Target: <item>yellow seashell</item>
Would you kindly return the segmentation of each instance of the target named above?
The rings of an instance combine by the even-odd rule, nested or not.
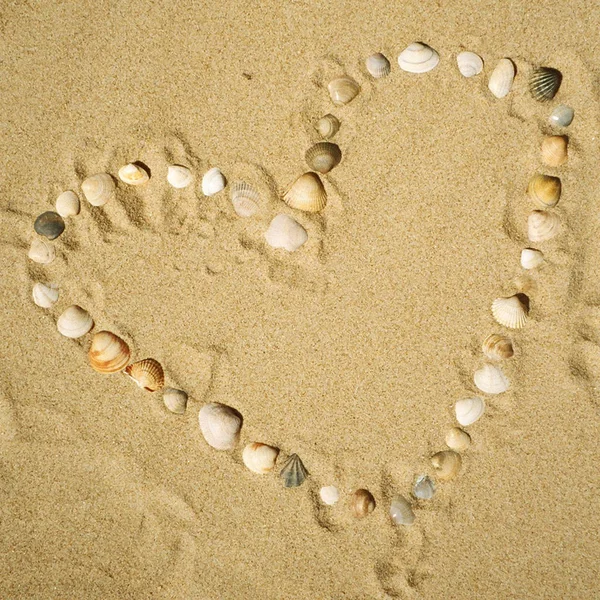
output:
[[[514,351],[512,341],[506,336],[499,334],[490,334],[484,341],[482,345],[482,350],[485,356],[493,360],[501,360],[510,358],[514,355]]]
[[[318,132],[323,138],[328,139],[332,138],[339,130],[340,126],[340,122],[335,116],[331,114],[327,114],[319,119],[315,127]]]
[[[89,177],[82,182],[81,187],[83,194],[90,204],[94,206],[101,206],[105,204],[111,199],[116,187],[113,179],[108,173],[100,173]]]
[[[135,186],[144,184],[149,180],[150,176],[148,172],[141,166],[135,163],[129,163],[119,169],[118,174],[119,177],[124,183]]]
[[[469,434],[463,430],[457,427],[452,427],[447,433],[445,439],[446,445],[452,450],[456,452],[462,452],[469,448],[471,442],[471,438]]]
[[[352,511],[355,517],[362,518],[373,512],[375,508],[376,504],[374,497],[367,489],[358,489],[351,495],[350,502]]]
[[[568,156],[568,138],[565,136],[555,135],[553,136],[548,136],[542,141],[541,148],[542,161],[547,165],[553,167],[557,167],[562,165],[567,162]]]
[[[340,163],[342,156],[341,151],[338,145],[330,142],[320,142],[315,144],[306,151],[305,158],[308,165],[312,170],[323,174],[327,173]]]
[[[520,293],[506,298],[497,298],[492,304],[492,312],[495,319],[499,324],[512,329],[518,329],[523,327],[527,319],[529,312],[529,298],[524,294]]]
[[[148,358],[136,362],[129,365],[125,368],[125,372],[130,378],[134,380],[139,387],[151,392],[155,392],[164,386],[164,374],[163,369],[159,362],[152,358]]]
[[[558,235],[560,228],[560,218],[557,214],[547,211],[535,210],[528,216],[528,237],[531,242],[538,242],[547,241]]]
[[[358,94],[360,90],[360,86],[355,80],[348,76],[343,76],[333,80],[328,85],[328,89],[331,99],[335,105],[345,105],[352,101]]]
[[[128,344],[118,336],[108,331],[100,331],[93,336],[90,348],[88,352],[89,361],[92,368],[98,372],[107,374],[120,371],[126,367],[129,361],[130,355],[130,350]]]
[[[307,172],[300,176],[290,187],[284,195],[283,199],[290,207],[307,212],[318,212],[325,208],[327,201],[327,195],[324,187],[318,175],[312,172]]]
[[[527,190],[528,196],[546,208],[556,206],[561,196],[561,180],[557,177],[540,174],[536,174],[530,179]]]
[[[431,457],[431,462],[436,472],[437,478],[444,482],[452,479],[459,473],[462,462],[461,456],[456,452],[452,450],[447,450],[438,452]]]

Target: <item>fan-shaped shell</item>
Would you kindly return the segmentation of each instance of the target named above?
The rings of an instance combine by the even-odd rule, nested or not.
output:
[[[560,178],[543,174],[535,174],[530,180],[528,185],[527,192],[530,198],[537,202],[544,207],[554,207],[559,201],[561,194],[561,182]]]
[[[501,334],[490,334],[484,341],[482,345],[482,350],[485,356],[493,360],[502,360],[510,358],[514,355],[514,350],[512,342],[510,338]]]
[[[407,499],[402,496],[397,496],[392,499],[390,510],[390,515],[394,523],[398,525],[412,525],[415,520],[415,515],[412,509],[411,503]]]
[[[434,49],[423,43],[419,42],[414,42],[402,51],[398,57],[398,63],[401,69],[407,72],[414,73],[423,73],[428,72],[435,68],[439,62],[439,55]]]
[[[173,187],[177,189],[185,188],[191,184],[193,180],[193,175],[190,169],[181,165],[169,165],[167,172],[167,182]]]
[[[207,443],[212,447],[218,450],[232,450],[238,442],[242,425],[242,417],[240,413],[234,409],[226,405],[218,403],[208,403],[202,407],[199,413],[199,423],[201,431]]]
[[[529,79],[529,90],[534,99],[544,102],[551,100],[557,93],[562,80],[562,74],[557,69],[546,67],[540,67],[533,70]]]
[[[125,165],[119,169],[118,174],[120,180],[129,185],[135,186],[144,184],[149,180],[150,176],[148,172],[141,166],[135,163],[130,163]]]
[[[63,336],[74,339],[81,337],[89,332],[93,326],[93,320],[89,313],[78,305],[72,305],[65,310],[59,317],[57,321],[57,329]]]
[[[431,458],[431,463],[435,469],[437,478],[442,481],[447,481],[452,479],[459,473],[462,462],[461,456],[456,452],[452,450],[445,450],[436,453]]]
[[[426,500],[433,498],[435,491],[435,485],[433,481],[429,476],[425,475],[420,475],[417,479],[414,485],[413,490],[413,494],[416,498]]]
[[[529,248],[524,248],[521,253],[521,266],[525,269],[534,269],[540,266],[544,262],[544,258],[543,254],[540,250]]]
[[[350,103],[358,94],[360,90],[360,86],[355,80],[348,76],[342,76],[329,82],[328,87],[328,91],[332,102],[336,105],[344,105]]]
[[[294,251],[301,247],[308,239],[308,235],[305,229],[296,221],[291,217],[285,214],[279,214],[272,220],[268,229],[265,234],[265,238],[268,244],[274,248],[282,248],[290,252]]]
[[[471,442],[471,438],[469,434],[463,430],[457,427],[452,427],[447,433],[445,439],[446,445],[452,450],[459,452],[463,452],[469,447]]]
[[[336,504],[339,500],[340,496],[339,490],[334,486],[325,486],[320,489],[320,496],[322,501],[327,505],[332,505]]]
[[[234,210],[238,216],[246,218],[252,216],[258,212],[259,208],[259,204],[258,203],[260,199],[258,192],[249,184],[244,182],[235,182],[231,188],[231,199]]]
[[[213,196],[224,189],[226,184],[225,178],[221,171],[216,166],[204,174],[202,181],[202,191],[204,195],[209,197]]]
[[[62,217],[57,213],[53,211],[46,211],[37,217],[34,223],[34,229],[38,234],[43,236],[50,240],[53,240],[60,236],[64,231],[65,227],[65,223]]]
[[[528,216],[528,237],[531,242],[541,242],[549,240],[555,237],[560,232],[560,219],[558,215],[547,211],[535,210]]]
[[[483,69],[483,61],[480,56],[473,52],[467,51],[462,51],[457,56],[457,63],[459,71],[464,77],[469,78],[479,74]]]
[[[36,283],[33,287],[32,294],[34,302],[36,305],[42,308],[50,308],[57,302],[59,295],[58,285],[51,283],[47,285],[42,283]]]
[[[57,198],[55,205],[57,214],[64,218],[78,215],[80,211],[80,202],[78,197],[74,192],[69,190],[61,193]]]
[[[33,261],[40,264],[50,264],[55,258],[56,252],[54,246],[46,241],[39,238],[36,238],[32,240],[30,248],[28,252],[28,257]]]
[[[391,70],[390,61],[381,53],[374,53],[365,60],[367,70],[373,78],[382,78],[388,76]]]
[[[297,487],[301,485],[309,474],[298,455],[293,453],[288,459],[280,472],[280,476],[284,481],[284,486],[288,488],[293,487]]]
[[[308,166],[313,170],[323,174],[327,173],[340,163],[342,156],[340,148],[337,144],[329,142],[319,142],[310,147],[306,152],[305,157]]]
[[[553,167],[557,167],[566,163],[568,159],[568,138],[565,136],[555,135],[545,137],[541,145],[541,149],[542,161],[547,165]]]
[[[163,402],[166,408],[171,412],[175,414],[184,414],[187,407],[188,395],[185,391],[173,388],[164,388],[163,393]]]
[[[164,372],[160,363],[153,358],[147,358],[131,364],[126,367],[124,372],[141,388],[150,392],[154,392],[160,389],[164,386]]]
[[[507,377],[505,376],[500,367],[490,364],[486,364],[474,372],[474,382],[478,389],[488,394],[499,394],[508,390],[510,386],[510,383]]]
[[[88,352],[88,357],[91,367],[98,372],[107,374],[120,371],[126,367],[129,361],[130,355],[130,350],[128,344],[120,337],[108,331],[100,331],[93,336],[90,348]]]
[[[488,87],[492,94],[497,98],[502,98],[509,94],[512,87],[515,75],[515,67],[513,62],[507,58],[503,58],[497,64],[491,75],[488,83]]]
[[[574,109],[568,106],[564,105],[558,105],[552,112],[549,118],[550,124],[558,126],[565,127],[569,126],[572,122],[574,118]]]
[[[458,400],[455,404],[455,411],[456,419],[461,426],[468,426],[476,422],[485,413],[485,404],[483,399],[476,397]]]
[[[89,203],[94,206],[101,206],[107,203],[113,195],[116,188],[113,178],[108,173],[100,173],[89,177],[82,182],[81,187],[84,196]]]
[[[280,449],[261,443],[249,443],[244,449],[242,455],[242,459],[246,467],[251,471],[258,474],[265,474],[273,470]]]
[[[326,139],[329,139],[335,136],[335,135],[339,130],[340,126],[340,122],[335,116],[331,114],[327,114],[319,119],[316,124],[316,129],[321,136]]]
[[[318,175],[312,172],[307,172],[302,175],[292,184],[283,197],[284,201],[292,208],[308,212],[318,212],[325,208],[327,201],[327,195],[324,187]]]
[[[518,329],[523,327],[527,319],[529,312],[529,300],[527,296],[523,294],[517,294],[512,296],[499,298],[495,299],[492,304],[492,313],[495,319],[499,324],[512,329]]]
[[[373,512],[376,506],[375,500],[372,494],[366,489],[358,489],[351,494],[350,501],[351,509],[354,516],[358,518],[362,518]]]

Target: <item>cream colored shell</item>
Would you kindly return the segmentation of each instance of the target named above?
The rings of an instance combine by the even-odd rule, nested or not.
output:
[[[515,67],[513,62],[507,58],[503,58],[498,62],[491,75],[488,83],[488,87],[492,94],[497,98],[502,98],[509,94],[512,87],[515,75]]]
[[[168,388],[164,388],[163,393],[163,402],[166,408],[172,413],[180,415],[185,413],[188,401],[188,395],[185,391],[170,387]]]
[[[459,452],[463,452],[468,449],[471,443],[471,438],[469,434],[463,430],[457,427],[452,427],[447,433],[445,437],[445,441],[447,446],[452,450]]]
[[[285,214],[278,214],[271,222],[268,229],[265,234],[265,239],[270,246],[277,249],[281,248],[293,253],[304,244],[308,239],[308,235],[305,229],[293,218]]]
[[[213,196],[221,191],[225,188],[226,184],[225,178],[219,168],[214,167],[204,174],[202,181],[202,191],[204,195],[209,197]]]
[[[431,463],[435,469],[437,478],[442,481],[448,481],[456,477],[460,470],[462,462],[461,456],[456,452],[452,450],[445,450],[436,453],[431,458]]]
[[[529,248],[522,249],[520,262],[522,267],[529,270],[534,269],[540,266],[544,261],[544,255],[540,250]]]
[[[137,164],[133,163],[130,163],[120,168],[118,172],[118,176],[120,180],[129,185],[135,186],[142,185],[148,181],[150,177],[149,173],[144,168]]]
[[[524,294],[517,294],[512,296],[504,298],[497,298],[492,304],[492,313],[495,319],[499,324],[512,329],[518,329],[523,327],[528,317],[529,309],[529,300]]]
[[[324,209],[327,203],[327,195],[324,187],[318,175],[312,172],[307,172],[300,176],[289,188],[285,193],[283,198],[287,205],[292,208],[306,212],[318,212]]]
[[[55,247],[47,241],[40,238],[34,238],[31,243],[28,253],[28,257],[33,261],[40,264],[50,264],[55,259],[56,253]]]
[[[455,404],[455,411],[456,419],[461,426],[468,426],[474,423],[481,418],[485,411],[485,404],[483,399],[476,397],[458,400]]]
[[[375,53],[368,57],[365,62],[367,70],[372,77],[377,78],[382,78],[388,76],[391,70],[390,61],[381,53]]]
[[[350,103],[358,94],[360,90],[360,86],[355,80],[348,76],[342,76],[329,82],[328,87],[328,91],[332,102],[336,105],[344,105]]]
[[[325,486],[320,489],[319,493],[322,500],[324,504],[329,505],[334,505],[339,501],[340,495],[338,488],[334,486]]]
[[[47,285],[42,283],[36,283],[33,287],[32,294],[34,302],[36,305],[42,308],[50,308],[57,302],[59,295],[58,285],[51,283]]]
[[[510,386],[510,383],[500,367],[492,364],[486,364],[474,372],[474,382],[478,389],[488,394],[499,394],[508,390]]]
[[[557,214],[552,212],[539,210],[533,210],[528,217],[528,239],[532,242],[540,242],[547,241],[555,237],[559,234],[561,225],[560,218]]]
[[[82,182],[81,187],[84,196],[89,203],[94,206],[102,206],[108,202],[112,197],[116,188],[113,178],[108,173],[100,173],[89,177]]]
[[[340,163],[342,156],[341,151],[338,145],[330,142],[318,142],[309,148],[304,155],[309,168],[322,174],[326,174]]]
[[[543,163],[552,167],[559,167],[566,163],[568,159],[568,138],[565,136],[556,135],[545,137],[541,145],[541,154]]]
[[[78,305],[70,305],[59,317],[57,321],[57,329],[63,336],[75,339],[83,336],[89,332],[93,326],[93,320],[89,313]]]
[[[208,403],[202,407],[199,413],[199,423],[201,431],[207,443],[212,447],[218,450],[232,450],[238,442],[242,425],[242,416],[234,409],[226,405],[218,403]]]
[[[319,134],[325,139],[329,139],[335,136],[335,135],[339,130],[340,126],[340,122],[335,116],[331,114],[327,114],[320,118],[316,123],[315,127]]]
[[[242,459],[246,467],[251,471],[258,474],[265,474],[273,470],[280,450],[266,444],[253,442],[246,445],[242,453]]]
[[[418,74],[429,72],[437,66],[440,58],[438,53],[434,49],[423,43],[419,42],[414,42],[402,51],[398,57],[398,64],[403,71]]]
[[[80,201],[75,192],[69,190],[61,193],[57,198],[55,205],[56,211],[61,217],[65,218],[78,215],[80,211]]]
[[[193,175],[190,169],[181,165],[169,165],[167,172],[167,182],[173,187],[177,189],[181,189],[189,186],[193,180]]]
[[[469,78],[480,74],[483,69],[483,61],[480,56],[473,52],[467,51],[463,51],[458,54],[456,58],[459,71],[464,77]]]

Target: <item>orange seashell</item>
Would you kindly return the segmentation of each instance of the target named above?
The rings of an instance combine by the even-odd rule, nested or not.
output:
[[[128,344],[118,336],[108,331],[100,331],[93,336],[90,348],[88,352],[88,356],[90,364],[95,371],[102,373],[114,373],[120,371],[126,367],[129,361],[130,355],[130,350]]]
[[[156,391],[164,386],[164,374],[162,366],[155,359],[149,358],[131,364],[126,367],[125,373],[134,380],[139,387],[151,392]]]

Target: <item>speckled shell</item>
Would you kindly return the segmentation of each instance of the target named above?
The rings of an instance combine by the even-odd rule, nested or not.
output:
[[[554,98],[560,86],[562,79],[562,74],[557,69],[546,67],[540,67],[533,70],[529,79],[529,89],[533,98],[539,101],[545,102]]]
[[[402,496],[397,496],[392,499],[390,510],[390,515],[394,523],[398,525],[404,525],[408,526],[413,524],[415,520],[415,515],[412,509],[411,503],[407,499]]]
[[[164,372],[160,363],[153,358],[147,358],[131,364],[126,367],[124,372],[141,388],[150,392],[154,392],[160,389],[164,386]]]
[[[107,203],[112,197],[116,188],[113,178],[108,173],[100,173],[89,177],[82,182],[81,187],[84,196],[89,203],[94,206],[101,206]]]
[[[209,197],[213,196],[223,190],[227,184],[224,176],[220,170],[216,167],[214,167],[204,174],[202,181],[202,191],[205,196]]]
[[[193,175],[190,169],[181,165],[169,165],[167,172],[167,182],[173,187],[177,189],[181,189],[190,185],[193,180]]]
[[[517,294],[512,296],[495,299],[492,304],[492,313],[495,319],[499,324],[512,329],[519,329],[523,327],[527,320],[529,312],[529,300],[527,296],[523,294]]]
[[[180,415],[185,414],[188,400],[188,395],[185,391],[173,388],[163,388],[163,402],[166,408],[172,413]]]
[[[308,212],[318,212],[324,209],[327,203],[327,195],[324,187],[318,175],[312,172],[307,172],[300,176],[289,188],[285,193],[283,197],[286,204],[292,208]]]
[[[301,485],[309,474],[298,455],[293,453],[286,462],[280,472],[280,476],[284,482],[284,486],[288,488],[293,487],[297,487]]]
[[[335,135],[339,130],[340,126],[340,122],[335,116],[331,114],[327,114],[320,118],[316,123],[315,127],[319,134],[325,139],[329,139],[335,136]]]
[[[447,433],[445,437],[445,441],[447,446],[452,450],[459,452],[463,452],[468,449],[471,443],[471,438],[469,434],[463,430],[457,427],[452,427]]]
[[[514,350],[512,342],[510,338],[501,334],[490,334],[484,341],[482,345],[482,350],[485,356],[493,360],[502,360],[511,358],[514,354]]]
[[[559,167],[566,163],[568,159],[568,138],[565,136],[556,135],[545,137],[541,145],[541,154],[543,163],[552,167]]]
[[[142,185],[148,181],[150,177],[149,173],[141,166],[135,163],[130,163],[120,168],[118,172],[118,176],[120,180],[129,185],[135,186]]]
[[[351,494],[350,500],[350,504],[353,515],[358,518],[363,518],[375,510],[376,504],[374,497],[367,489],[358,489]]]
[[[212,447],[218,450],[232,450],[238,442],[242,425],[242,417],[240,413],[234,409],[226,405],[218,403],[208,403],[202,407],[199,413],[199,423],[201,431],[207,443]]]
[[[527,189],[528,196],[543,207],[547,208],[556,206],[561,196],[561,182],[560,178],[543,174],[535,174],[530,180]]]
[[[257,191],[249,184],[245,182],[235,182],[231,187],[231,200],[233,208],[237,215],[244,218],[250,217],[256,214],[259,209],[259,204],[260,197]]]
[[[463,51],[457,55],[457,63],[459,71],[464,77],[469,78],[474,76],[480,74],[483,69],[483,61],[480,56],[473,52],[467,51]]]
[[[342,76],[329,82],[328,87],[328,91],[332,102],[336,105],[344,105],[350,103],[358,94],[360,90],[360,86],[355,80],[348,76]]]
[[[568,106],[564,105],[558,105],[552,112],[549,118],[549,123],[556,126],[565,127],[569,126],[572,122],[574,118],[574,109]]]
[[[485,404],[483,399],[476,397],[458,400],[455,404],[455,411],[456,419],[461,426],[468,426],[474,423],[481,418],[485,411]]]
[[[544,261],[544,257],[543,253],[539,250],[531,248],[524,248],[521,253],[521,266],[525,269],[534,269],[540,266]]]
[[[128,344],[120,337],[108,331],[101,331],[94,334],[88,353],[88,357],[91,367],[98,372],[107,374],[117,372],[122,370],[127,366],[130,356],[130,350]]]
[[[435,68],[439,62],[439,54],[434,49],[423,43],[419,42],[414,42],[402,51],[398,57],[398,64],[403,71],[418,74],[429,72]]]
[[[491,75],[488,83],[488,87],[491,93],[497,98],[502,98],[509,94],[512,87],[515,75],[515,67],[513,62],[507,58],[503,58],[497,64]]]
[[[251,471],[258,474],[265,474],[273,470],[279,453],[279,449],[265,444],[253,442],[247,445],[244,449],[242,455],[242,459],[246,467]]]
[[[89,332],[93,326],[93,320],[89,313],[78,305],[72,305],[65,310],[59,317],[57,321],[57,329],[63,336],[74,339],[81,337]]]
[[[431,457],[431,463],[435,469],[437,478],[441,481],[448,481],[456,477],[460,470],[462,462],[461,456],[453,450],[447,450],[438,452]]]
[[[47,285],[42,283],[37,283],[33,286],[32,295],[35,304],[42,308],[51,308],[57,301],[59,297],[59,290],[57,285],[52,283]]]
[[[285,214],[278,214],[271,222],[265,234],[265,239],[270,246],[277,249],[281,248],[293,253],[304,244],[308,239],[308,235],[305,229],[293,218]]]
[[[391,70],[391,66],[389,60],[381,53],[375,53],[368,57],[365,62],[367,70],[372,77],[377,78],[382,78],[388,76]]]
[[[474,382],[478,389],[488,394],[499,394],[508,390],[510,386],[510,383],[508,379],[504,374],[499,366],[490,364],[486,364],[474,372]]]
[[[56,253],[54,246],[45,240],[38,238],[34,238],[31,243],[28,253],[28,257],[33,261],[40,264],[50,264],[55,259]]]
[[[560,217],[555,213],[547,211],[534,210],[528,217],[528,237],[530,242],[540,242],[547,241],[557,236],[560,231]]]
[[[305,159],[310,169],[319,173],[326,174],[339,164],[342,158],[341,150],[337,144],[329,142],[319,142],[310,147],[306,152]]]
[[[77,195],[72,191],[65,191],[58,196],[55,205],[56,211],[61,217],[65,218],[78,215],[80,211],[80,201]]]

